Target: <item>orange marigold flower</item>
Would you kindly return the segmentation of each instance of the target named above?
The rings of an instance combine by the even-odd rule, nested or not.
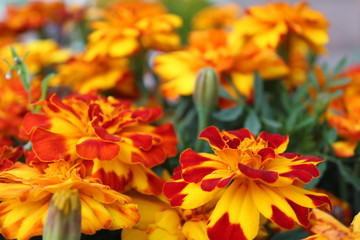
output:
[[[240,8],[237,4],[231,3],[233,4],[229,4],[218,6],[212,6],[206,7],[197,13],[192,20],[192,25],[194,29],[201,30],[216,28],[226,28],[231,27],[235,20],[239,18],[240,12]]]
[[[318,209],[313,209],[310,216],[312,225],[310,231],[315,234],[303,240],[329,240],[327,239],[336,240],[356,240],[360,238],[360,213],[355,216],[349,228],[345,226],[329,214],[322,211]]]
[[[104,98],[87,95],[77,95],[61,100],[53,94],[48,101],[41,101],[43,112],[38,114],[27,113],[23,122],[24,133],[29,135],[35,155],[41,162],[49,162],[61,160],[73,160],[79,158],[92,162],[91,171],[94,177],[99,178],[103,183],[118,191],[123,191],[130,185],[142,193],[160,194],[163,181],[149,168],[164,162],[166,158],[176,154],[176,137],[172,124],[168,123],[158,126],[152,126],[148,124],[158,119],[162,113],[161,107],[149,109],[142,107],[136,108],[128,101],[116,99],[112,97]]]
[[[236,32],[244,36],[252,39],[259,47],[276,47],[290,35],[295,35],[300,37],[306,41],[308,45],[312,47],[315,52],[323,51],[324,46],[328,41],[328,36],[327,31],[328,23],[325,17],[321,13],[309,8],[307,3],[303,2],[300,2],[293,6],[292,6],[285,2],[273,3],[269,2],[264,6],[257,6],[251,7],[246,11],[246,15],[235,24]]]
[[[94,32],[89,35],[89,42],[87,56],[90,60],[98,56],[103,56],[120,57],[132,55],[142,48],[147,49],[154,49],[166,51],[178,47],[180,43],[180,38],[174,31],[181,26],[182,22],[178,16],[172,14],[168,14],[165,8],[158,3],[154,3],[142,1],[117,1],[110,5],[104,15],[105,20],[91,23]]]
[[[212,67],[219,75],[221,85],[227,89],[236,99],[236,93],[227,80],[226,76],[230,76],[234,86],[239,92],[248,98],[251,98],[253,87],[253,71],[259,71],[263,78],[269,79],[286,75],[288,70],[284,63],[276,54],[272,49],[261,50],[251,43],[245,43],[240,39],[235,39],[233,35],[223,30],[211,30],[207,31],[196,31],[191,33],[189,41],[189,46],[183,50],[158,55],[155,60],[154,71],[160,76],[161,84],[160,88],[166,98],[175,99],[181,96],[191,95],[194,90],[196,75],[199,70],[205,67]]]
[[[328,122],[331,126],[335,127],[338,133],[344,140],[338,141],[332,144],[336,155],[342,157],[349,157],[354,156],[354,151],[356,147],[357,143],[360,139],[360,123],[359,119],[360,109],[360,95],[351,95],[345,93],[341,98],[336,100],[331,103],[330,108],[328,112]]]
[[[54,163],[50,163],[47,168],[43,171],[18,162],[12,168],[0,173],[0,201],[0,220],[1,224],[0,229],[2,235],[8,239],[12,239],[27,240],[34,236],[42,234],[45,221],[51,198],[57,191],[74,189],[78,191],[80,197],[82,225],[82,232],[86,234],[92,234],[101,229],[106,229],[113,230],[132,227],[140,218],[136,205],[132,203],[131,198],[112,190],[107,186],[100,184],[97,179],[84,176],[84,167],[81,163],[71,162],[59,161]]]
[[[199,136],[202,139],[207,140],[213,149],[215,154],[205,153],[197,153],[190,149],[185,150],[180,157],[181,169],[174,182],[166,183],[164,187],[164,193],[170,200],[171,206],[179,206],[186,209],[192,209],[203,205],[211,200],[217,194],[225,188],[224,194],[220,198],[208,221],[207,230],[210,239],[233,239],[234,235],[239,239],[254,239],[258,233],[259,229],[260,214],[269,219],[280,227],[286,229],[291,229],[297,223],[303,226],[309,226],[308,212],[310,208],[324,206],[331,208],[330,199],[324,194],[312,192],[296,186],[296,182],[308,183],[315,177],[319,177],[319,172],[315,165],[323,160],[312,156],[304,156],[294,153],[284,153],[289,140],[287,136],[263,132],[256,137],[246,129],[241,129],[233,131],[220,131],[215,127],[211,126],[202,131]]]
[[[133,76],[133,74],[130,69],[128,59],[122,58],[97,58],[93,60],[86,60],[83,53],[65,63],[58,66],[58,74],[53,78],[51,80],[50,84],[53,86],[68,86],[76,92],[82,94],[86,94],[93,91],[115,89],[121,96],[130,97],[134,97],[138,96],[137,88]]]

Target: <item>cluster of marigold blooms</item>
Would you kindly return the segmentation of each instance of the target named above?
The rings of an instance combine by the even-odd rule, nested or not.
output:
[[[65,34],[68,27],[84,20],[86,9],[69,8],[60,2],[32,2],[23,6],[9,7],[5,19],[0,24],[0,56],[13,65],[22,60],[12,57],[9,46],[13,47],[19,56],[26,56],[25,61],[31,78],[30,89],[25,89],[21,74],[13,70],[4,62],[0,62],[0,233],[7,239],[27,239],[42,234],[52,208],[61,208],[74,192],[80,203],[73,206],[81,209],[81,233],[91,235],[102,229],[115,230],[122,229],[122,239],[265,239],[269,234],[269,222],[274,231],[289,230],[299,226],[307,228],[312,235],[306,239],[357,239],[360,235],[360,218],[355,216],[352,226],[348,228],[324,211],[339,205],[325,193],[303,189],[304,185],[320,175],[316,165],[324,159],[286,152],[290,137],[272,133],[262,132],[256,136],[247,129],[220,129],[209,125],[198,134],[212,149],[210,153],[194,151],[192,146],[180,153],[178,166],[171,177],[169,172],[155,173],[153,168],[162,164],[169,158],[177,156],[177,139],[173,124],[165,120],[163,111],[155,101],[136,106],[134,100],[144,95],[144,88],[159,92],[168,102],[176,102],[183,96],[190,96],[196,91],[195,84],[198,71],[207,66],[214,69],[219,78],[220,85],[236,100],[251,103],[254,98],[254,72],[258,72],[263,80],[284,78],[284,85],[291,90],[304,83],[309,65],[307,56],[310,51],[316,54],[324,53],[328,38],[327,31],[328,23],[323,15],[302,2],[295,5],[284,3],[269,3],[242,11],[237,5],[207,7],[193,18],[193,27],[186,46],[182,46],[177,30],[182,26],[182,18],[168,12],[160,2],[138,1],[116,1],[103,10],[99,19],[90,21],[91,32],[83,51],[75,52],[63,47],[53,39],[42,39],[24,43],[20,40],[30,32],[40,36],[57,24],[59,33]],[[352,156],[360,136],[358,132],[358,83],[360,72],[356,67],[342,73],[351,78],[343,96],[333,101],[327,119],[338,131],[343,140],[334,144],[336,155],[343,157]],[[55,70],[56,74],[50,81],[47,98],[41,98],[41,84],[47,73]],[[232,107],[236,102],[221,97],[217,103],[220,108]],[[156,73],[159,82],[143,77]],[[155,51],[157,56],[150,58]]]

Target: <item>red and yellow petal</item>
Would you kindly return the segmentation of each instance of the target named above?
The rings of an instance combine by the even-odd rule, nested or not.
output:
[[[227,165],[223,162],[221,158],[217,157],[216,155],[205,153],[197,153],[190,149],[186,149],[181,155],[180,158],[180,162],[182,166],[182,177],[185,181],[190,182],[197,183],[201,181],[206,176],[207,176],[215,171],[220,170],[225,170],[222,175],[222,177],[227,177],[233,173],[229,170]],[[220,175],[214,173],[218,176]]]
[[[310,191],[299,188],[295,186],[277,187],[273,187],[253,182],[250,184],[251,192],[257,208],[266,218],[270,219],[279,226],[285,229],[291,229],[295,226],[295,222],[303,226],[308,226],[309,222],[309,209],[315,207],[326,206],[331,209],[330,199],[324,194],[314,193]]]
[[[290,137],[277,134],[273,134],[264,132],[261,132],[258,137],[268,142],[268,147],[274,149],[276,154],[283,153],[286,149],[288,145],[289,141],[289,138]]]
[[[100,139],[84,137],[84,138],[79,139],[76,145],[76,152],[78,156],[84,159],[93,160],[109,161],[114,159],[119,155],[120,149],[119,145],[115,143],[111,142],[107,142]]]
[[[248,185],[240,180],[235,180],[221,197],[209,219],[207,232],[210,239],[219,240],[233,240],[235,235],[240,240],[254,239],[258,233],[260,220],[260,214],[251,195],[251,191]]]
[[[170,201],[170,205],[174,207],[179,206],[185,209],[192,209],[200,206],[210,201],[219,193],[221,189],[216,188],[211,191],[202,191],[200,184],[190,183],[185,182],[182,180],[175,180],[177,181],[165,183],[163,190],[164,194]]]

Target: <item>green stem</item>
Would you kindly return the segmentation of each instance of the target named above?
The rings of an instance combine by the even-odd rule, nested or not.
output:
[[[210,113],[207,111],[203,109],[197,109],[198,115],[198,134],[199,136],[200,132],[208,126],[210,121]],[[197,138],[197,140],[195,144],[195,150],[198,152],[203,151],[203,148],[204,140]]]

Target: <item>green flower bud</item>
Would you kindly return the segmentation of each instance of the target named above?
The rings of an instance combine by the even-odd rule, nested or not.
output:
[[[81,236],[81,205],[78,190],[71,190],[62,190],[55,193],[52,197],[47,216],[44,228],[43,235],[43,240],[79,240]]]
[[[206,67],[199,70],[196,80],[195,85],[195,90],[193,96],[193,100],[199,114],[209,114],[213,110],[216,105],[218,101],[219,89],[219,81],[218,76],[214,69],[210,67]]]

